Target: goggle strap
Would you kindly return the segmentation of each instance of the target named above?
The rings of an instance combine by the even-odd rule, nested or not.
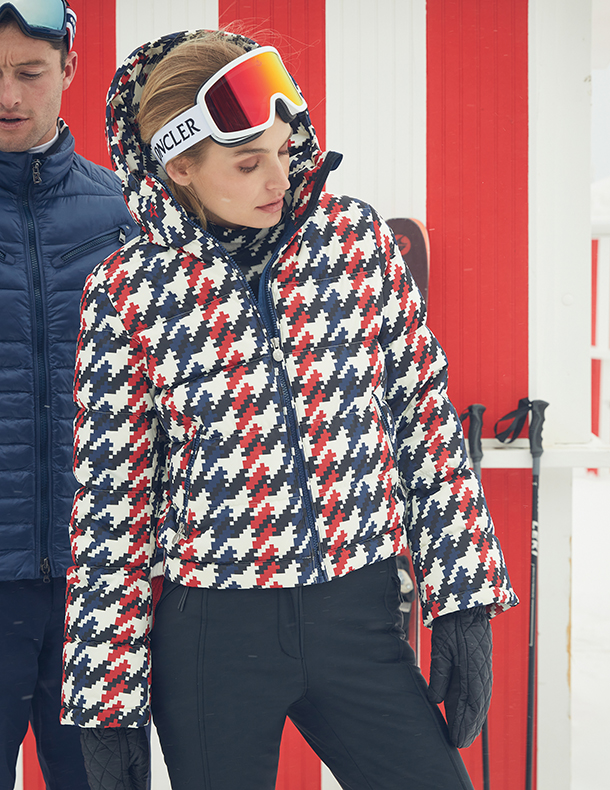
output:
[[[77,16],[75,12],[67,5],[66,12],[66,28],[68,39],[68,50],[71,51],[73,46],[76,34]]]
[[[169,160],[183,153],[198,142],[210,136],[212,132],[199,106],[194,105],[163,126],[151,139],[152,152],[164,168]]]

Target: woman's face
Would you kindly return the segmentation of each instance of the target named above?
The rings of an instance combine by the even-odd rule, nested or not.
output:
[[[289,165],[288,140],[292,132],[291,127],[276,115],[275,123],[255,140],[237,147],[229,148],[213,143],[206,148],[202,160],[195,163],[182,156],[167,163],[167,172],[176,183],[192,188],[203,205],[211,222],[230,228],[246,227],[259,228],[273,227],[281,218],[284,194],[289,187],[288,175]]]

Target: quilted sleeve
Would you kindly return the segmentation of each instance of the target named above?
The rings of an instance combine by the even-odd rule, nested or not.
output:
[[[444,352],[426,324],[423,300],[402,258],[389,228],[381,220],[376,228],[382,264],[385,268],[384,287],[384,316],[381,342],[385,355],[387,375],[386,397],[395,419],[398,464],[407,502],[407,536],[417,577],[425,624],[430,626],[436,616],[485,604],[493,615],[519,602],[510,584],[500,545],[496,536],[479,480],[468,466],[461,423],[447,395],[447,362]]]
[[[65,633],[62,723],[82,726],[143,726],[148,722],[149,652],[149,632],[151,621],[150,567],[155,546],[153,525],[157,460],[162,443],[153,406],[143,350],[124,327],[107,294],[103,268],[99,269],[87,281],[81,305],[81,327],[78,341],[74,390],[78,413],[75,422],[74,471],[80,486],[75,496],[70,531],[73,566],[68,570]]]

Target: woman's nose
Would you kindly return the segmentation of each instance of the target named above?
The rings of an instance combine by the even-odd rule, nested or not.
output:
[[[270,187],[286,190],[289,188],[290,184],[288,177],[288,157],[283,157],[274,161],[268,183]]]

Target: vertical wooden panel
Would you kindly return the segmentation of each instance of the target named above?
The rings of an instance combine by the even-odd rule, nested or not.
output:
[[[275,46],[280,52],[289,70],[300,86],[308,103],[310,114],[322,148],[326,145],[326,99],[325,18],[325,4],[324,0],[240,0],[219,0],[219,25],[251,35],[261,44]]]
[[[459,411],[476,402],[486,405],[484,436],[493,436],[493,424],[528,393],[528,0],[428,0],[427,37],[428,81],[427,213],[431,244],[429,323],[447,352],[449,363],[449,394]],[[522,605],[494,620],[494,693],[489,720],[492,790],[511,790],[524,784],[527,669],[528,608]],[[483,477],[487,499],[504,550],[511,579],[521,601],[528,601],[531,506],[531,473],[525,470],[486,470]],[[482,789],[482,754],[480,740],[462,754],[477,790]]]
[[[601,381],[601,359],[592,359],[591,364],[591,429],[594,434],[600,436]],[[591,319],[591,345],[596,347],[597,341],[597,318],[598,296],[598,261],[599,239],[592,239],[592,276],[591,280],[592,292]]]
[[[374,3],[364,0],[326,0],[327,42],[327,146],[344,154],[344,159],[339,169],[329,176],[329,188],[334,192],[355,196],[370,203],[387,219],[394,217],[414,217],[425,223],[426,219],[426,61],[425,0],[378,0]]]
[[[428,0],[428,224],[431,243],[430,324],[443,344],[450,361],[450,395],[459,410],[476,401],[487,405],[485,436],[491,436],[493,423],[528,393],[528,217],[527,0]]]
[[[171,33],[185,30],[218,29],[218,0],[180,0],[169,3],[164,0],[116,0],[116,11],[118,21],[116,46],[118,63],[122,63],[132,51],[144,43]]]
[[[106,93],[115,72],[115,0],[71,0],[71,6],[77,14],[77,32],[74,48],[79,57],[78,69],[73,83],[64,94],[62,104],[62,116],[68,124],[76,140],[76,151],[92,161],[110,167],[110,162],[104,133]]]

